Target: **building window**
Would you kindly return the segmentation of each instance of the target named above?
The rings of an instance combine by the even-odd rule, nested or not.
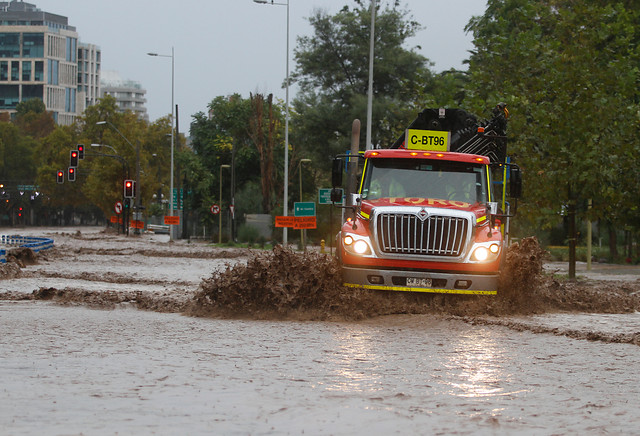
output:
[[[32,62],[30,61],[23,61],[22,64],[22,81],[30,81],[32,80],[31,76],[32,68]]]
[[[19,66],[20,62],[18,61],[11,61],[11,80],[14,81],[19,81],[20,79],[19,70]]]
[[[48,81],[47,83],[51,85],[59,85],[58,72],[59,61],[49,59],[48,62]]]
[[[28,58],[44,58],[44,34],[40,33],[23,33],[23,57]]]
[[[43,85],[22,85],[22,102],[34,98],[43,99]]]
[[[19,101],[19,85],[0,85],[0,108],[5,109],[14,109]]]
[[[67,37],[66,40],[66,57],[65,57],[68,62],[76,62],[77,58],[77,41],[75,38],[71,38]]]
[[[76,106],[76,90],[74,89],[66,88],[65,91],[65,112],[71,112],[71,113],[75,112]]]
[[[0,58],[13,58],[20,57],[20,33],[0,33]]]
[[[44,62],[42,61],[35,61],[35,70],[34,81],[39,82],[43,82],[44,80]]]
[[[0,61],[0,81],[8,81],[8,62],[6,61]]]

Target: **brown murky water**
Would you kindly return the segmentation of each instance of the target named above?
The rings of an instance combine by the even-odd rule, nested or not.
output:
[[[502,299],[451,299],[439,297],[345,295],[327,285],[332,267],[314,254],[306,260],[285,250],[254,261],[244,251],[212,255],[210,247],[165,242],[151,238],[135,240],[100,234],[57,235],[55,250],[0,280],[0,427],[9,434],[112,434],[116,433],[203,434],[563,434],[567,433],[632,434],[640,427],[638,368],[640,353],[640,316],[637,303],[639,283],[629,280],[568,283],[538,274],[541,260],[534,244],[525,244],[512,254],[513,261],[532,270],[510,278],[527,295],[505,292]],[[248,288],[267,291],[244,293],[242,306],[230,297]],[[330,274],[293,274],[310,266]],[[282,281],[274,262],[290,272]],[[208,317],[182,316],[175,311],[187,311]]]

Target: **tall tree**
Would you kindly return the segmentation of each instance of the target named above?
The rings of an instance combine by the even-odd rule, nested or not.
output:
[[[599,217],[619,224],[620,211],[631,209],[629,193],[638,191],[638,180],[624,175],[638,166],[639,145],[637,133],[639,108],[637,84],[640,78],[638,71],[639,53],[638,7],[629,7],[625,1],[576,2],[568,0],[551,0],[532,2],[525,0],[489,0],[485,14],[472,20],[467,29],[473,32],[476,48],[470,60],[470,84],[467,90],[468,101],[477,108],[505,100],[510,106],[513,116],[510,124],[511,150],[525,169],[526,204],[522,211],[539,226],[554,224],[562,213],[593,199],[594,205],[590,212],[592,219]]]
[[[273,101],[273,95],[269,94],[265,103],[263,94],[251,94],[250,97],[252,112],[249,122],[249,135],[258,151],[260,156],[261,185],[262,191],[262,212],[266,214],[271,213],[273,192],[274,172],[273,161],[275,142],[275,133],[276,119],[274,118]],[[264,114],[266,108],[266,121]]]
[[[335,15],[330,15],[321,10],[316,10],[309,20],[313,30],[313,35],[299,38],[295,54],[297,66],[293,76],[302,89],[295,101],[294,140],[298,142],[320,167],[328,168],[330,155],[346,151],[350,142],[352,120],[357,117],[366,123],[370,29],[371,18],[369,3],[356,2],[353,7],[346,6]],[[377,6],[373,89],[374,93],[372,143],[384,145],[393,141],[416,114],[414,101],[419,90],[424,88],[430,79],[429,61],[412,49],[404,47],[408,40],[420,29],[420,25],[409,16],[408,12],[399,8],[396,1],[393,5]]]

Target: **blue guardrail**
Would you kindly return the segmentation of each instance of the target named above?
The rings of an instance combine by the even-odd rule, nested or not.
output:
[[[35,253],[46,249],[52,248],[54,244],[54,240],[50,238],[36,237],[13,235],[0,235],[0,244],[3,245],[31,248]],[[0,249],[0,263],[6,263],[6,249]]]

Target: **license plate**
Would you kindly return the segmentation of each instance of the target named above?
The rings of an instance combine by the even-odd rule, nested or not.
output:
[[[419,287],[428,288],[432,287],[432,279],[430,278],[406,278],[406,285],[410,287]]]

